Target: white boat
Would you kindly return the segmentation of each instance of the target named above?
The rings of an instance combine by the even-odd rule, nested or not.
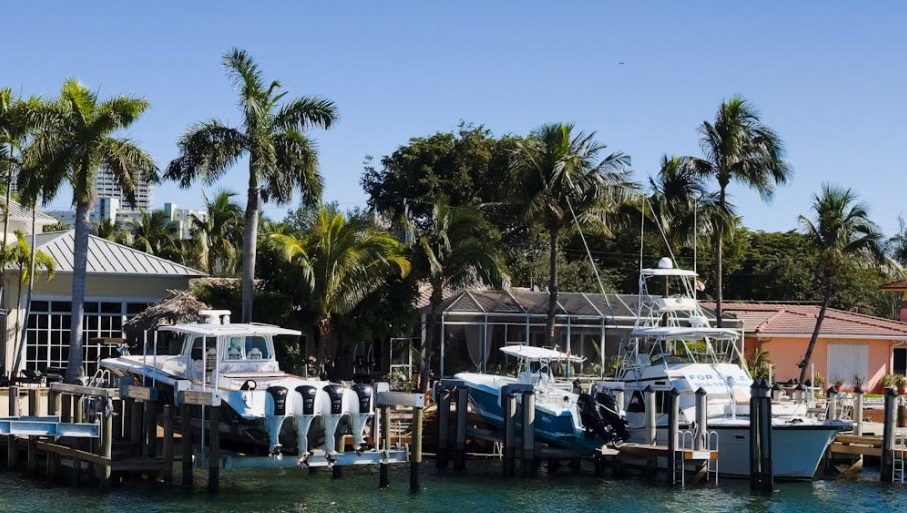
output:
[[[516,377],[465,372],[456,374],[455,378],[464,382],[469,389],[469,406],[488,423],[500,429],[504,425],[501,395],[503,387],[513,384],[529,384],[533,386],[535,401],[535,435],[537,439],[559,447],[583,453],[591,452],[608,442],[621,441],[626,435],[626,423],[611,397],[604,394],[601,402],[588,394],[577,394],[572,391],[572,384],[557,379],[554,370],[556,366],[565,366],[572,362],[581,363],[584,359],[547,348],[521,345],[510,345],[500,348],[506,355],[517,358],[519,362],[519,371]]]
[[[641,270],[637,321],[629,339],[622,344],[617,379],[597,383],[592,390],[603,392],[623,390],[631,433],[629,442],[644,442],[646,410],[644,388],[651,386],[656,392],[657,443],[667,445],[667,413],[665,397],[675,387],[679,393],[680,423],[691,427],[695,421],[695,392],[701,388],[707,392],[707,430],[717,435],[718,471],[723,475],[748,476],[750,468],[749,447],[750,428],[749,407],[752,378],[746,368],[740,345],[741,333],[731,329],[712,327],[695,297],[693,286],[697,273],[674,268],[671,259],[662,258],[657,268]],[[838,432],[853,429],[850,422],[821,420],[807,416],[805,403],[773,403],[772,436],[772,462],[775,478],[812,479],[825,450]],[[700,428],[697,432],[705,444],[707,434]],[[666,295],[649,294],[655,286]]]
[[[226,407],[225,422],[236,439],[267,446],[271,455],[278,456],[283,452],[295,450],[302,465],[315,450],[314,444],[323,441],[325,456],[336,456],[334,441],[336,434],[347,430],[352,433],[357,450],[364,448],[364,432],[367,421],[373,417],[375,392],[370,384],[356,384],[348,388],[341,385],[294,375],[281,371],[275,357],[274,337],[280,335],[300,336],[301,332],[260,323],[230,324],[230,312],[225,310],[206,310],[198,313],[206,322],[161,326],[158,331],[175,333],[181,340],[179,353],[174,355],[127,355],[101,360],[100,366],[119,376],[132,376],[135,381],[169,394],[182,390],[208,392],[219,398]]]

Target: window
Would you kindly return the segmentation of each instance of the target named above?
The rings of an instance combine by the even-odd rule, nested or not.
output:
[[[246,350],[246,358],[254,360],[265,360],[270,359],[266,339],[260,336],[250,336],[246,338],[245,348]]]

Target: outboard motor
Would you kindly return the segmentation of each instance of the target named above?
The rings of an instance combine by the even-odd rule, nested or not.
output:
[[[579,395],[577,402],[583,424],[587,432],[594,433],[606,443],[614,442],[618,443],[628,439],[630,435],[626,416],[619,409],[613,396],[603,392],[598,392],[594,396],[584,393]]]
[[[287,405],[288,395],[288,391],[285,387],[279,386],[271,386],[266,391],[265,415],[267,426],[270,446],[269,447],[270,455],[280,457],[281,446],[279,438],[283,424],[287,417],[288,410]]]
[[[323,387],[323,391],[327,394],[321,402],[320,412],[324,419],[325,452],[327,456],[332,457],[338,454],[335,446],[336,432],[342,417],[345,412],[343,406],[344,389],[342,385],[338,384],[330,384]]]
[[[316,407],[320,401],[327,401],[325,392],[312,385],[300,385],[295,390],[298,395],[294,403],[294,415],[297,426],[298,463],[302,465],[307,465],[308,461],[308,457],[312,452],[308,447],[308,433],[316,416],[322,414]]]
[[[344,396],[344,400],[347,404],[344,407],[344,411],[349,413],[354,447],[359,454],[367,447],[364,440],[364,432],[368,419],[373,416],[373,401],[374,391],[371,385],[363,383],[358,383],[353,385],[351,389],[346,390]]]

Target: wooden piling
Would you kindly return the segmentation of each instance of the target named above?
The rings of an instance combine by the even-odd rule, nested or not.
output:
[[[656,445],[656,436],[657,422],[656,424],[657,407],[655,403],[655,392],[651,385],[648,385],[644,390],[644,401],[646,414],[645,419],[645,438],[644,443],[650,445]]]
[[[678,470],[678,449],[677,445],[679,429],[679,392],[675,386],[668,394],[668,436],[667,440],[668,454],[668,473],[670,484],[676,484],[678,480],[677,472]],[[680,473],[684,472],[682,459],[680,460]],[[680,480],[683,481],[683,476],[680,476]]]
[[[208,490],[213,493],[219,491],[220,450],[220,445],[219,441],[220,435],[219,425],[220,421],[220,407],[209,407],[209,446],[210,448],[208,458]]]
[[[181,481],[183,486],[191,487],[193,484],[193,438],[191,405],[184,403],[181,406],[181,451],[182,457],[181,461],[182,471],[182,476]]]
[[[49,450],[46,454],[47,478],[47,482],[50,484],[56,483],[59,478],[60,456],[56,453]]]
[[[423,413],[423,408],[419,406],[413,407],[413,419],[410,468],[410,491],[417,491],[421,489],[421,482],[420,469],[422,461]]]
[[[60,396],[61,408],[59,412],[60,416],[61,422],[72,422],[73,408],[73,397],[71,394],[61,393]]]
[[[39,390],[36,388],[29,388],[27,392],[28,404],[28,415],[33,416],[40,416],[39,407]]]
[[[454,454],[454,471],[464,471],[466,459],[466,435],[468,415],[468,389],[464,386],[457,389],[457,411],[456,436]]]
[[[771,400],[768,387],[764,380],[755,380],[751,388],[750,411],[750,481],[752,490],[772,492],[773,488],[773,477],[771,455]]]
[[[48,392],[48,415],[53,416],[60,416],[62,408],[62,398],[60,392],[50,389]]]
[[[174,431],[173,410],[172,406],[168,404],[163,406],[162,416],[163,430],[162,453],[162,458],[164,466],[163,471],[163,479],[165,483],[173,483],[174,440]]]
[[[854,390],[855,401],[853,417],[854,425],[854,434],[861,437],[863,433],[863,417],[864,397],[864,393],[862,389],[857,386]]]
[[[535,439],[534,435],[535,417],[535,398],[534,391],[527,391],[522,393],[522,444],[521,465],[523,477],[532,477],[535,472]]]
[[[112,436],[114,440],[119,441],[123,440],[124,436],[124,404],[122,400],[118,399],[114,399],[112,404],[113,410],[113,431]]]
[[[129,409],[129,438],[135,454],[141,454],[142,446],[143,407],[142,403],[130,398],[128,398],[124,407]]]
[[[19,410],[19,403],[18,399],[19,395],[19,387],[15,386],[11,386],[8,390],[9,407],[8,409],[10,417],[16,417],[20,415]]]
[[[880,482],[893,482],[894,471],[893,452],[895,437],[895,415],[897,396],[896,390],[892,388],[888,388],[885,393],[884,397],[883,438],[880,469]]]
[[[505,477],[513,477],[515,474],[516,417],[517,411],[516,397],[505,388],[502,392],[502,403],[504,422],[503,463],[503,472]]]
[[[111,465],[113,434],[113,417],[112,412],[105,411],[101,417],[101,426],[100,455],[103,459],[103,463],[99,466],[99,487],[104,490],[109,489],[112,469]]]
[[[14,435],[7,435],[7,471],[16,471],[18,464],[18,438]]]
[[[144,435],[141,440],[143,444],[142,455],[149,458],[155,458],[158,456],[157,447],[157,403],[154,401],[143,401],[144,411]]]
[[[380,435],[381,443],[380,448],[385,452],[390,450],[390,422],[389,407],[385,405],[381,405],[379,409],[380,421]],[[389,465],[386,458],[382,458],[379,464],[379,488],[385,488],[389,487]]]
[[[438,387],[438,401],[437,406],[438,410],[437,421],[437,454],[435,463],[438,469],[447,469],[449,458],[450,413],[451,405],[451,397],[452,391],[448,388]]]

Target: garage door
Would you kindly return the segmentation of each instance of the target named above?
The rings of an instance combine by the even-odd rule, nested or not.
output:
[[[868,376],[868,343],[829,343],[827,357],[827,370],[826,383],[831,384],[836,378],[844,381],[845,386],[852,386],[853,376],[860,376],[865,380]]]

